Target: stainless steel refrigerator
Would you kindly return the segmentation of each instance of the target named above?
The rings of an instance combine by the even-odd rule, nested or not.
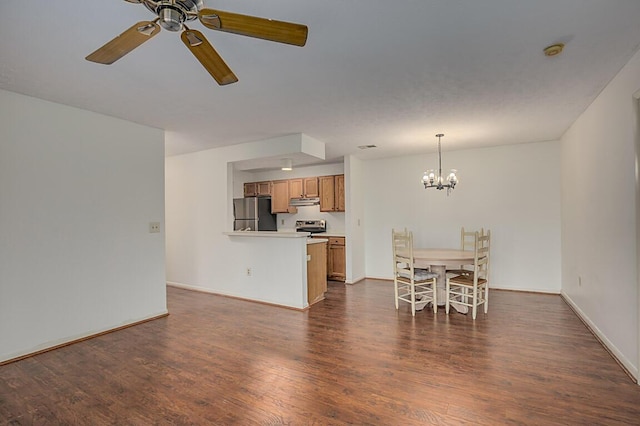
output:
[[[277,219],[275,214],[271,213],[271,197],[249,197],[245,198],[233,199],[234,207],[234,230],[267,231],[277,231]]]

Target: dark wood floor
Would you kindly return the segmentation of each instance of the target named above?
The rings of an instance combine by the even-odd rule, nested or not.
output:
[[[170,316],[0,367],[0,423],[15,425],[103,425],[195,424],[244,425],[296,425],[527,424],[609,425],[640,423],[640,387],[635,385],[558,296],[492,291],[489,316],[480,315],[474,323],[469,316],[422,311],[412,318],[407,305],[395,312],[390,282],[367,280],[353,286],[331,283],[326,299],[306,313],[173,288],[168,289]]]

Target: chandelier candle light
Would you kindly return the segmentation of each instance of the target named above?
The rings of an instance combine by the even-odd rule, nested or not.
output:
[[[450,173],[446,179],[447,183],[445,185],[445,179],[442,173],[441,137],[445,134],[437,134],[438,142],[438,172],[436,176],[434,169],[424,172],[422,179],[425,189],[430,188],[437,188],[438,190],[447,189],[447,196],[454,189],[458,181],[456,174],[457,169],[451,169]]]

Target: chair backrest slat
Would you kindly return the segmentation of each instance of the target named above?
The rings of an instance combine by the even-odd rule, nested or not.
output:
[[[413,276],[414,265],[413,244],[412,233],[406,230],[406,227],[404,231],[398,231],[392,230],[393,249],[394,271],[394,275],[397,275],[399,269],[409,270]],[[399,268],[399,264],[403,264],[401,268]]]
[[[489,230],[483,235],[478,234],[477,243],[475,249],[474,258],[476,279],[483,279],[488,280],[489,276],[490,252],[490,232]]]
[[[478,231],[465,231],[465,227],[461,227],[461,238],[460,249],[463,250],[474,251],[474,245],[476,241],[476,232],[480,236],[485,236],[484,228],[482,228]]]

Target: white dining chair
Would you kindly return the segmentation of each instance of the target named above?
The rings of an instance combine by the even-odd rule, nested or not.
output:
[[[477,310],[480,305],[484,305],[484,314],[488,313],[489,280],[490,262],[490,231],[487,231],[485,235],[480,235],[476,232],[476,241],[474,249],[474,262],[471,274],[462,274],[451,277],[447,277],[446,284],[446,301],[445,310],[448,315],[451,301],[462,305],[469,306],[472,310],[472,318],[475,320],[477,316]]]
[[[399,310],[399,301],[405,302],[411,304],[411,314],[415,316],[417,302],[425,305],[430,302],[433,304],[433,312],[437,313],[437,307],[436,282],[437,274],[431,272],[425,269],[416,268],[413,251],[413,234],[405,229],[404,231],[398,231],[392,230],[393,264],[394,278],[395,306]]]
[[[481,236],[485,235],[484,227],[477,231],[471,231],[465,230],[465,228],[461,226],[460,241],[460,250],[473,251],[476,243],[476,236]],[[471,264],[466,265],[462,264],[458,267],[453,269],[446,269],[447,276],[466,275],[472,275],[473,265]]]

